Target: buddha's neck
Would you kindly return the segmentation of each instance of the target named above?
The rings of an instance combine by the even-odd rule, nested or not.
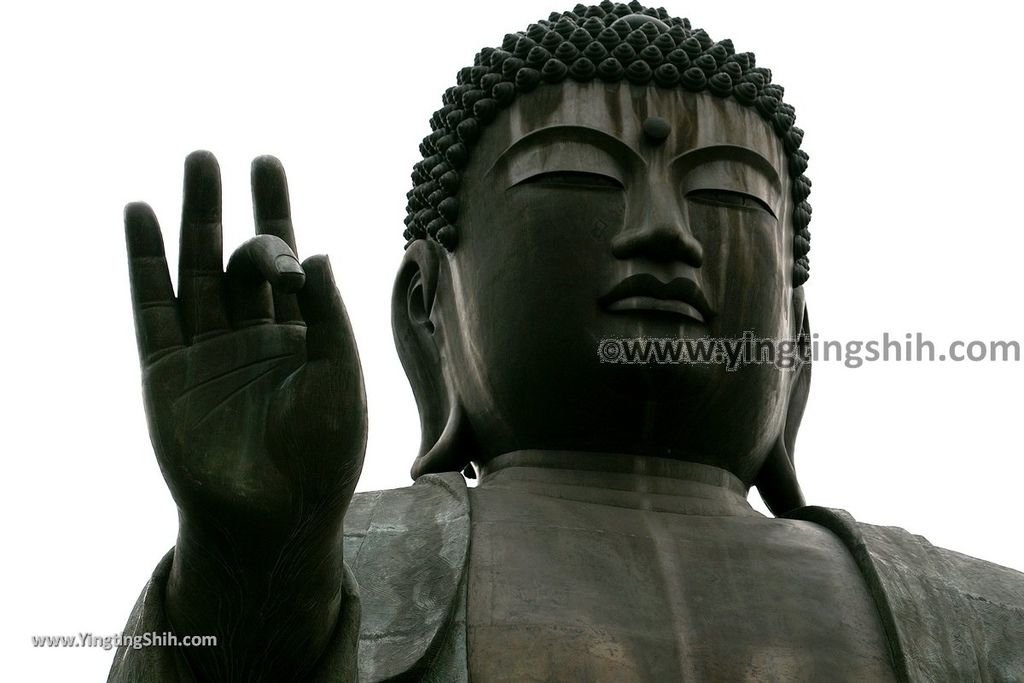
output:
[[[479,489],[512,489],[534,494],[576,501],[671,513],[710,516],[759,516],[746,500],[747,489],[738,478],[725,470],[707,465],[655,457],[605,453],[565,451],[526,450],[507,453],[494,458],[481,467]]]

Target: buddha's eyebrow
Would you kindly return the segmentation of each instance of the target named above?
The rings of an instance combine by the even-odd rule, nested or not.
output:
[[[500,164],[515,154],[529,147],[561,141],[569,141],[592,146],[605,152],[618,162],[627,156],[629,160],[625,163],[646,166],[646,162],[638,152],[622,140],[600,129],[579,125],[568,125],[560,124],[534,130],[515,141],[500,154],[487,172],[488,175]]]
[[[781,180],[779,174],[773,163],[760,153],[750,148],[736,145],[719,144],[693,149],[676,156],[670,161],[670,165],[677,166],[682,172],[706,163],[720,161],[730,161],[739,162],[749,166],[763,174],[772,184],[776,190],[781,191]]]

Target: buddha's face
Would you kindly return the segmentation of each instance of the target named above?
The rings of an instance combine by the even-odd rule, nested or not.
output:
[[[625,452],[688,459],[726,467],[749,482],[782,429],[792,373],[765,364],[730,370],[723,364],[672,363],[620,364],[601,362],[599,341],[609,339],[660,338],[740,338],[747,330],[760,338],[790,338],[798,331],[792,291],[791,202],[783,147],[771,129],[753,110],[709,95],[618,84],[568,82],[523,95],[484,130],[472,153],[460,187],[459,242],[444,266],[448,273],[434,313],[443,330],[446,373],[461,400],[486,457],[513,450],[533,448]]]

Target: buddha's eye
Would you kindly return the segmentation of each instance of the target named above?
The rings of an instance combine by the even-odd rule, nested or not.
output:
[[[524,185],[528,184],[558,187],[593,189],[623,189],[623,184],[615,178],[599,173],[584,171],[550,171],[536,174],[522,180],[515,185]]]
[[[686,194],[687,199],[710,205],[737,208],[750,209],[763,211],[776,218],[775,213],[765,201],[755,196],[733,190],[717,189],[695,189]]]

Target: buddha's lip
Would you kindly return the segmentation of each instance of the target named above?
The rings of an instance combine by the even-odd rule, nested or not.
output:
[[[653,310],[662,312],[677,313],[696,319],[705,324],[713,317],[714,313],[699,286],[694,280],[684,277],[676,278],[666,284],[652,275],[644,273],[629,276],[597,300],[605,311],[616,312],[642,310]]]

